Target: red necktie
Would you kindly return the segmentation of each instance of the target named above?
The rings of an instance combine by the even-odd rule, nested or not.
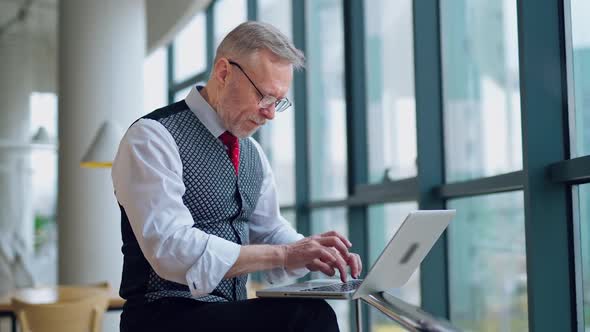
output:
[[[227,148],[227,151],[230,158],[234,167],[236,176],[238,172],[239,160],[239,143],[238,138],[226,130],[224,133],[219,136],[219,138]]]

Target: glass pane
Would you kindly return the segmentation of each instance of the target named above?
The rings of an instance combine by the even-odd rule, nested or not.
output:
[[[200,12],[189,23],[178,35],[174,41],[174,80],[179,83],[190,77],[206,70],[207,64],[206,56],[207,52],[206,45],[206,25],[204,13]]]
[[[586,0],[571,0],[572,39],[573,49],[573,65],[575,108],[575,116],[576,120],[575,127],[575,150],[571,153],[576,156],[586,155],[590,155],[590,32],[590,2]]]
[[[405,202],[403,203],[393,203],[382,205],[371,206],[368,210],[369,222],[369,262],[364,262],[364,267],[367,271],[376,260],[391,238],[395,233],[409,212],[418,209],[417,202]],[[419,269],[411,277],[407,284],[398,289],[390,290],[389,293],[409,303],[420,306],[420,286]],[[371,330],[376,332],[387,331],[395,331],[399,330],[398,325],[378,310],[372,307],[368,306],[371,311]]]
[[[26,175],[30,175],[30,178],[24,181],[19,177],[14,178],[12,189],[13,193],[7,200],[17,200],[21,197],[29,197],[33,212],[33,242],[33,254],[30,264],[31,274],[37,283],[47,285],[53,285],[57,283],[58,267],[58,252],[56,210],[58,191],[58,157],[57,148],[30,149],[30,164],[28,164],[27,157],[20,158],[20,172]],[[45,93],[33,92],[30,97],[31,127],[35,132],[41,128],[46,128],[48,139],[46,143],[56,144],[58,136],[58,96],[53,93]],[[21,220],[28,215],[21,210],[15,209],[12,214],[15,220]],[[27,191],[27,185],[30,181],[31,188]],[[13,208],[19,204],[11,204]]]
[[[258,20],[269,23],[277,28],[287,36],[291,38],[292,34],[292,7],[290,1],[278,0],[258,0]]]
[[[188,94],[193,87],[191,86],[190,86],[178,91],[174,94],[174,102],[176,102],[185,99]]]
[[[295,205],[295,152],[294,113],[295,109],[292,105],[289,109],[281,113],[276,113],[275,119],[262,127],[259,131],[259,135],[258,139],[270,162],[275,178],[280,205]],[[292,94],[289,93],[288,98],[292,101]]]
[[[347,216],[347,208],[334,208],[332,209],[321,209],[312,211],[311,216],[311,234],[317,234],[333,230],[334,230],[347,237],[348,237]],[[331,305],[337,315],[339,327],[341,332],[345,332],[350,331],[349,309],[350,301],[334,300],[328,300],[327,302]],[[318,272],[313,272],[311,277],[313,278],[330,278],[329,277]]]
[[[275,175],[280,205],[295,205],[295,144],[294,121],[295,107],[291,106],[289,109],[282,113],[277,113],[275,119],[264,126],[259,130],[259,141],[265,152],[270,162]],[[266,0],[258,2],[259,6],[259,10],[258,15],[260,20],[272,24],[284,33],[287,37],[291,38],[291,8],[290,4],[280,0]],[[292,88],[286,96],[293,102]]]
[[[144,76],[144,111],[147,113],[164,106],[168,104],[167,95],[167,67],[166,63],[167,57],[165,48],[160,48],[156,50],[144,60],[143,68]]]
[[[270,287],[275,287],[279,284],[271,284],[267,282],[262,272],[258,271],[250,274],[247,284],[247,288],[248,298],[255,298],[255,292],[258,290]],[[292,209],[287,210],[282,210],[281,213],[284,218],[295,228],[296,212]],[[297,282],[297,279],[295,278],[287,278],[280,283],[282,285],[286,285]]]
[[[325,209],[321,209],[313,210],[311,214],[311,228],[312,234],[317,234],[322,233],[333,230],[338,232],[344,236],[348,237],[347,214],[347,208],[332,208],[328,209]]]
[[[590,184],[585,184],[577,187],[579,200],[579,215],[581,240],[580,238],[581,249],[583,289],[583,300],[584,306],[583,310],[584,314],[584,321],[585,331],[590,331]]]
[[[281,213],[284,218],[290,223],[292,227],[296,229],[296,214],[295,210],[291,209],[287,210],[281,210]]]
[[[337,0],[315,0],[306,2],[307,14],[307,28],[308,93],[309,101],[308,110],[309,114],[310,156],[310,184],[311,196],[312,200],[344,198],[347,194],[346,137],[346,124],[344,86],[343,46],[342,2]]]
[[[247,20],[247,4],[246,0],[219,0],[214,3],[214,44],[216,49],[226,35],[234,28]]]
[[[451,320],[456,325],[469,331],[528,331],[527,281],[526,266],[523,192],[512,192],[469,198],[464,198],[449,201],[449,208],[457,209],[457,215],[448,228],[449,240],[449,263]]]
[[[458,181],[499,174],[522,169],[521,127],[516,2],[512,0],[492,1],[477,0],[440,1],[443,86],[445,150],[445,163],[448,182]]]
[[[412,0],[365,0],[366,51],[368,111],[367,118],[369,148],[369,182],[381,182],[387,169],[389,178],[408,178],[416,175],[416,137],[413,54]]]
[[[56,213],[58,166],[57,140],[58,130],[58,100],[57,91],[61,91],[58,78],[59,66],[59,20],[57,2],[48,3],[1,1],[0,6],[0,73],[2,83],[0,93],[1,106],[0,111],[0,295],[17,288],[57,284],[58,253]],[[71,149],[72,142],[62,141],[62,150]],[[101,115],[93,119],[100,122],[104,120]],[[75,86],[67,90],[75,94]],[[2,323],[7,319],[1,319],[0,330],[4,327]],[[86,87],[77,87],[80,91]],[[80,146],[82,150],[88,147]]]

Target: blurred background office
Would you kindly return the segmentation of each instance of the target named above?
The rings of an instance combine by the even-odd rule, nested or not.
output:
[[[255,134],[270,159],[278,185],[282,214],[304,235],[334,229],[348,236],[369,268],[410,209],[457,208],[458,216],[407,285],[391,293],[469,331],[590,331],[590,2],[586,0],[295,0],[0,0],[0,295],[16,288],[106,281],[118,288],[122,264],[119,210],[112,191],[108,162],[94,155],[113,152],[122,132],[138,117],[164,105],[183,99],[194,84],[206,82],[216,47],[227,32],[246,19],[274,23],[307,54],[307,70],[296,73],[289,97],[295,105]],[[377,311],[366,306],[364,324],[368,331],[397,331],[401,329]],[[349,302],[332,301],[343,331],[353,331],[354,317]],[[118,311],[106,314],[104,331],[118,330]],[[251,276],[252,287],[264,286],[259,274]]]

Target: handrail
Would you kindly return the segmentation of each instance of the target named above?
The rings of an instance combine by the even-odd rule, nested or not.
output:
[[[407,303],[396,297],[386,292],[378,292],[361,298],[363,301],[377,309],[409,331],[414,332],[460,332],[461,330],[443,319],[437,318],[417,307]]]

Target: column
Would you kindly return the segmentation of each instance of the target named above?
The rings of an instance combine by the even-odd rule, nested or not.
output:
[[[59,157],[59,188],[57,217],[59,237],[59,284],[72,284],[108,281],[115,289],[119,287],[122,267],[120,224],[120,213],[114,195],[109,169],[84,169],[78,165],[102,122],[110,118],[125,128],[142,113],[142,88],[143,62],[145,54],[145,9],[143,0],[61,0],[59,11]]]

